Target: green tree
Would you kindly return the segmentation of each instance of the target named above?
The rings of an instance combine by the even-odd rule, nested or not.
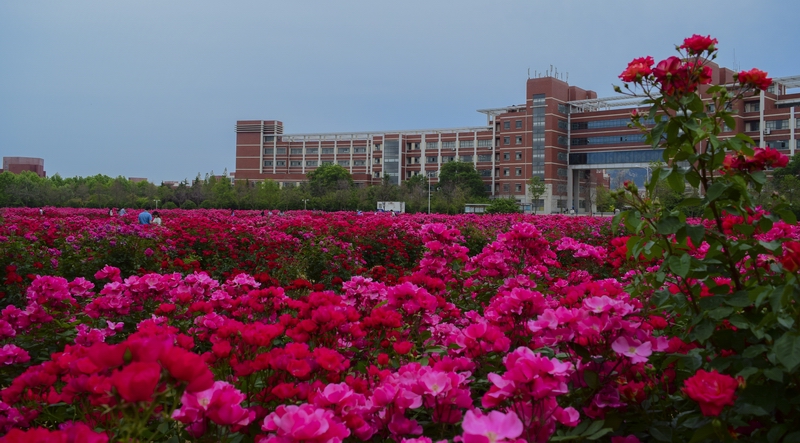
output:
[[[342,187],[352,188],[353,184],[352,175],[344,167],[337,165],[323,165],[307,173],[311,194],[314,196],[322,196],[331,191],[344,189]]]
[[[499,198],[491,201],[490,205],[486,209],[486,213],[492,214],[503,213],[517,213],[521,212],[520,208],[516,200],[512,198]]]
[[[531,197],[532,208],[535,215],[538,205],[538,201],[542,195],[546,192],[546,185],[543,179],[537,176],[532,176],[528,181],[528,191]]]
[[[463,189],[468,193],[468,197],[481,198],[485,198],[486,195],[485,186],[478,172],[474,167],[472,163],[460,162],[449,162],[442,165],[439,177],[439,189],[445,189],[458,187]]]

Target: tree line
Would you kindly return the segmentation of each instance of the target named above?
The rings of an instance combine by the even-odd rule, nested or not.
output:
[[[220,178],[211,173],[202,178],[200,174],[193,180],[185,180],[176,186],[158,185],[145,181],[133,182],[124,177],[113,178],[105,175],[63,178],[57,174],[51,177],[43,178],[31,172],[16,174],[5,172],[0,175],[0,207],[31,207],[152,208],[156,206],[166,209],[222,208],[228,209],[275,210],[311,209],[331,211],[342,210],[375,210],[378,201],[405,201],[407,212],[428,212],[429,203],[431,212],[456,214],[463,212],[465,203],[489,203],[484,185],[478,173],[470,163],[454,162],[443,165],[438,183],[430,186],[426,177],[418,175],[397,185],[386,179],[379,185],[367,186],[356,186],[349,172],[339,165],[326,165],[307,173],[307,180],[294,187],[280,187],[277,182],[240,180],[232,183],[225,173]]]

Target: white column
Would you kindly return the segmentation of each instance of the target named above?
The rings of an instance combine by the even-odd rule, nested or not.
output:
[[[301,171],[304,175],[305,174],[306,162],[306,153],[305,138],[302,143],[302,156]]]
[[[259,173],[263,175],[263,167],[264,157],[263,159],[264,154],[263,149],[264,151],[264,123],[265,122],[261,121],[260,126],[260,135],[259,158]]]
[[[790,143],[789,141],[790,156],[794,156],[797,146],[797,141],[795,138],[797,122],[795,111],[795,106],[790,107]]]
[[[759,145],[760,149],[765,147],[765,139],[764,135],[765,129],[764,110],[765,104],[765,92],[762,90],[760,93],[759,106],[760,110],[759,121],[759,134],[760,138]]]

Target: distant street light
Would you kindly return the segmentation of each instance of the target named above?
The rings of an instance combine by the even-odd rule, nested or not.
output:
[[[302,200],[304,203],[304,210],[308,209],[307,208],[307,202],[310,200],[308,199],[302,199]]]
[[[154,199],[155,204],[155,208],[157,211],[158,207],[158,202],[161,200],[157,199]]]

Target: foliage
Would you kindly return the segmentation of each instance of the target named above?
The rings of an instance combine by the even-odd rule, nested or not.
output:
[[[517,213],[521,212],[519,205],[515,199],[511,198],[500,198],[496,199],[493,199],[490,204],[486,209],[486,212],[490,214],[509,213]]]
[[[308,182],[312,195],[317,196],[325,195],[328,191],[333,189],[338,190],[350,189],[353,185],[353,180],[351,174],[342,166],[329,164],[331,165],[323,165],[307,173]]]
[[[546,185],[543,179],[538,176],[534,175],[528,181],[528,191],[530,195],[532,200],[532,204],[533,212],[536,213],[537,207],[537,202],[546,191]]]
[[[795,441],[800,423],[800,387],[796,381],[800,362],[800,327],[796,321],[800,291],[797,272],[800,244],[784,235],[797,221],[786,203],[778,202],[769,208],[757,209],[753,195],[767,183],[766,168],[786,166],[787,158],[773,149],[753,148],[754,142],[744,134],[724,138],[721,128],[736,126],[728,104],[750,97],[770,85],[765,73],[757,70],[739,72],[736,90],[714,85],[705,90],[712,100],[709,108],[696,91],[711,80],[711,68],[706,64],[716,56],[715,38],[694,36],[684,41],[682,57],[671,57],[653,66],[652,57],[635,59],[621,76],[627,90],[644,96],[650,107],[649,115],[633,114],[633,123],[645,132],[649,143],[664,150],[665,170],[657,167],[643,197],[630,182],[622,194],[632,209],[615,217],[631,235],[625,246],[629,257],[638,258],[641,270],[629,288],[656,312],[667,312],[679,338],[694,348],[661,361],[661,368],[669,367],[689,398],[673,395],[664,404],[654,404],[644,413],[653,418],[647,424],[651,438],[662,441]],[[683,193],[687,183],[697,194],[674,206],[658,195],[666,183],[675,193]],[[719,397],[712,399],[695,392],[697,380],[716,386]],[[701,207],[700,220],[689,221],[681,210],[685,206]],[[645,427],[627,426],[628,431],[645,434]],[[655,127],[646,127],[645,118],[655,120]]]
[[[467,198],[481,198],[486,196],[485,186],[478,172],[472,163],[456,161],[442,164],[440,172],[438,188],[447,192],[451,189],[456,188],[462,188],[468,193]]]

